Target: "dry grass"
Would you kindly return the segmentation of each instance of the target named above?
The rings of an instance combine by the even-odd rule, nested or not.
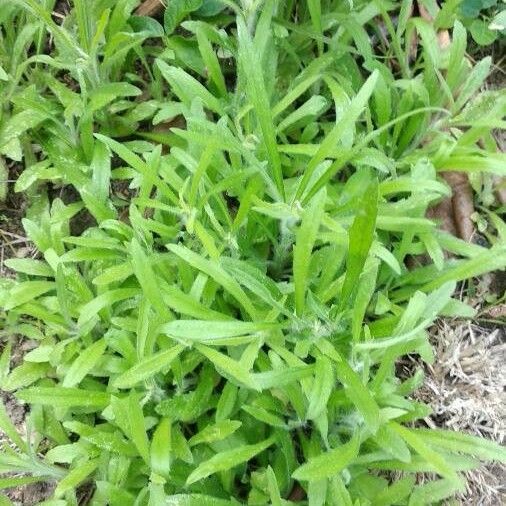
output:
[[[425,420],[428,426],[446,428],[474,434],[489,438],[503,444],[506,438],[506,370],[503,365],[506,360],[506,333],[503,325],[491,330],[474,323],[461,323],[453,321],[440,321],[433,330],[433,340],[436,356],[435,363],[426,367],[426,380],[424,385],[417,393],[417,397],[431,406],[434,413]],[[466,493],[459,498],[461,504],[477,506],[499,506],[506,503],[506,465],[493,464],[468,474],[469,481]]]

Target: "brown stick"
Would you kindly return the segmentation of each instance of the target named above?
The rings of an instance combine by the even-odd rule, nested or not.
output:
[[[466,173],[455,171],[443,172],[442,175],[452,189],[452,196],[451,200],[452,204],[454,221],[459,237],[469,242],[474,234],[474,223],[471,218],[474,211],[473,191]]]
[[[496,197],[498,201],[501,205],[506,205],[506,178],[498,176],[494,176],[493,181],[494,181],[495,193]]]
[[[427,217],[434,220],[439,223],[439,227],[443,230],[457,237],[457,231],[455,223],[453,210],[452,199],[450,196],[445,198],[435,206],[429,208],[426,213]]]
[[[155,16],[160,13],[165,6],[162,0],[144,0],[138,7],[135,12],[136,15],[141,16]]]
[[[452,197],[444,200],[433,208],[428,210],[427,216],[441,220],[441,228],[469,242],[474,234],[474,224],[471,217],[474,211],[473,192],[467,174],[463,172],[453,171],[449,171],[440,173],[452,190]],[[437,34],[439,47],[443,50],[447,48],[451,43],[451,38],[448,30],[440,30]],[[432,23],[434,19],[420,1],[418,1],[418,9],[421,17],[427,21]]]

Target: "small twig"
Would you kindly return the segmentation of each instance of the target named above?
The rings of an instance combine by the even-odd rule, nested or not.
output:
[[[2,245],[3,246],[7,246],[19,244],[23,244],[27,242],[25,239],[18,239],[11,241],[7,242],[3,242]]]
[[[452,205],[454,221],[459,237],[469,242],[474,234],[474,224],[471,217],[474,212],[473,192],[466,173],[457,171],[442,172],[443,177],[452,189]]]
[[[499,176],[495,175],[494,174],[493,179],[495,190],[495,194],[497,199],[501,205],[506,205],[506,178]]]
[[[10,232],[0,229],[0,234],[16,238],[17,239],[22,239],[26,241],[27,242],[29,242],[29,239],[23,236]]]
[[[166,6],[162,0],[144,0],[144,2],[136,9],[135,14],[139,16],[155,16],[161,12]]]
[[[17,239],[13,241],[5,241],[5,236],[2,230],[0,228],[0,236],[1,234],[3,240],[0,244],[1,250],[2,248],[2,254],[4,249],[4,248],[8,246],[13,254],[15,255],[16,252],[12,245],[20,243],[24,243],[26,241],[19,239]]]

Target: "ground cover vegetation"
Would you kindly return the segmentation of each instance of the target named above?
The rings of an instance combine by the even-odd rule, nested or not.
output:
[[[468,36],[458,2],[422,2],[431,20],[410,1],[171,0],[157,17],[136,16],[137,0],[2,0],[0,10],[0,164],[7,180],[2,192],[17,191],[28,202],[22,224],[36,254],[5,259],[5,266],[17,275],[1,279],[2,350],[0,358],[0,387],[30,407],[23,435],[0,405],[0,427],[10,439],[0,456],[2,489],[44,480],[57,485],[46,505],[289,505],[381,506],[438,504],[465,488],[463,473],[488,460],[506,460],[504,449],[485,439],[423,426],[430,407],[411,397],[424,381],[422,368],[401,378],[396,360],[410,353],[429,363],[436,360],[426,331],[438,316],[473,317],[474,311],[454,290],[471,285],[465,280],[506,267],[506,229],[493,187],[505,172],[505,156],[497,150],[494,130],[504,127],[505,91],[479,91],[493,64],[489,56],[473,64],[466,54]],[[467,242],[439,228],[426,212],[453,191],[439,173],[450,170],[468,174],[484,226],[480,243]],[[31,345],[21,360],[13,360],[20,340]],[[436,33],[448,29],[450,43],[442,47]]]

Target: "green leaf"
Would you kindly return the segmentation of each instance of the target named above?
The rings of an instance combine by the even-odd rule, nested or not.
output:
[[[490,67],[492,62],[491,57],[486,57],[478,62],[476,66],[472,70],[460,90],[458,98],[455,103],[455,110],[460,110],[479,89],[482,85],[490,71]]]
[[[0,153],[7,154],[6,149],[9,144],[14,140],[19,138],[24,132],[35,127],[45,120],[47,116],[38,110],[26,109],[12,116],[2,123],[0,130]]]
[[[162,60],[157,59],[156,63],[163,76],[171,86],[177,97],[189,107],[196,97],[201,99],[204,106],[214,112],[219,114],[223,114],[223,108],[219,100],[213,95],[198,81],[180,68],[169,65]]]
[[[101,84],[90,93],[89,98],[89,111],[94,112],[100,109],[117,98],[122,96],[127,97],[131,97],[140,95],[143,92],[138,88],[126,82],[119,82],[115,83],[105,83]],[[94,154],[96,154],[96,150]]]
[[[214,364],[215,367],[223,374],[236,381],[241,385],[247,386],[249,389],[258,390],[257,386],[248,370],[241,365],[240,363],[221,353],[220,353],[212,348],[200,344],[196,344],[195,347],[198,351]]]
[[[456,493],[465,491],[465,484],[464,480],[460,479],[457,481],[446,479],[431,481],[422,485],[416,486],[410,499],[410,506],[419,506],[432,503],[453,497]]]
[[[279,488],[279,487],[275,473],[271,466],[268,466],[266,472],[268,483],[268,487],[271,503],[272,506],[282,506],[283,502]]]
[[[81,353],[72,364],[66,373],[62,383],[62,387],[73,387],[79,384],[93,368],[101,358],[104,353],[107,346],[105,339],[100,339],[84,350]]]
[[[411,452],[402,438],[391,428],[389,424],[385,424],[380,426],[374,438],[375,442],[383,449],[389,453],[395,458],[402,462],[411,462]]]
[[[28,386],[47,375],[49,367],[47,363],[40,363],[24,362],[11,371],[11,372],[3,382],[2,384],[2,388],[7,391],[11,391]]]
[[[164,369],[169,367],[170,365],[184,349],[184,346],[178,344],[164,351],[162,351],[141,360],[135,365],[127,371],[123,373],[114,380],[113,384],[116,388],[120,388],[124,389],[132,387],[138,383],[156,374]]]
[[[53,387],[34,387],[16,392],[16,397],[25,402],[32,404],[41,404],[56,407],[69,408],[73,407],[94,408],[100,409],[105,407],[109,404],[110,398],[110,394],[103,392],[93,391],[75,388]]]
[[[335,383],[332,365],[329,359],[325,357],[321,357],[316,360],[315,369],[315,375],[312,387],[310,392],[309,403],[306,415],[307,420],[313,420],[319,416],[326,408],[327,403]]]
[[[182,340],[185,344],[196,342],[212,345],[214,341],[219,341],[223,339],[250,335],[254,338],[256,334],[271,330],[280,329],[282,325],[273,323],[262,322],[222,321],[192,320],[176,320],[160,326],[160,331],[177,340]]]
[[[376,286],[379,265],[379,261],[371,261],[370,265],[366,264],[364,269],[360,276],[355,300],[354,302],[352,318],[352,334],[354,342],[359,340],[363,321],[367,308],[374,293]]]
[[[15,285],[11,290],[7,299],[4,304],[4,309],[7,311],[33,300],[42,295],[56,288],[54,282],[46,281],[25,281],[25,282]]]
[[[355,371],[344,360],[336,361],[335,366],[336,375],[338,379],[343,385],[348,399],[355,405],[357,409],[362,415],[366,424],[370,429],[373,434],[378,430],[380,417],[379,408],[366,386],[362,383],[361,379]]]
[[[282,294],[277,285],[272,279],[267,276],[259,269],[248,262],[226,257],[222,257],[219,262],[227,272],[239,283],[261,299],[270,306],[275,306],[279,308],[283,311],[284,309],[279,302],[282,297]]]
[[[313,373],[314,369],[311,365],[305,365],[303,366],[295,367],[291,367],[276,369],[259,373],[255,373],[251,375],[253,383],[255,384],[257,389],[266,390],[271,388],[284,386],[300,380],[309,376]]]
[[[200,464],[187,478],[186,484],[190,485],[220,471],[225,471],[230,469],[250,460],[258,454],[264,451],[274,443],[275,439],[272,437],[257,444],[241,446],[237,448],[219,453],[215,455],[208,460]]]
[[[410,496],[415,484],[415,479],[412,475],[398,480],[378,494],[375,499],[378,506],[388,506],[401,503],[404,500]]]
[[[167,4],[164,15],[164,26],[166,34],[170,35],[185,18],[189,14],[200,9],[204,2],[203,0],[173,0]]]
[[[222,72],[219,61],[205,32],[202,28],[198,28],[196,33],[200,52],[206,65],[207,70],[211,79],[220,95],[224,98],[227,94],[227,91],[225,79]],[[206,0],[205,4],[209,4],[209,0]]]
[[[473,39],[478,45],[482,46],[486,46],[492,44],[497,38],[497,32],[490,29],[489,25],[486,21],[479,19],[475,19],[470,25],[469,29]]]
[[[499,11],[494,17],[488,27],[491,30],[499,31],[503,31],[506,30],[506,9],[502,9],[504,10]]]
[[[325,188],[315,196],[303,213],[301,223],[296,233],[296,241],[293,251],[293,271],[295,290],[295,300],[296,312],[298,316],[302,315],[305,307],[306,291],[309,284],[307,277],[308,275],[311,255],[323,215],[326,196]]]
[[[390,422],[390,427],[405,440],[408,445],[412,447],[415,451],[436,469],[441,476],[448,479],[454,483],[459,483],[460,479],[450,464],[446,462],[442,456],[427,445],[425,439],[421,434],[417,434],[412,430],[402,426],[394,422]]]
[[[374,90],[378,77],[378,72],[375,70],[369,77],[355,97],[352,100],[349,106],[334,127],[321,144],[318,150],[308,163],[295,195],[295,199],[301,199],[305,192],[311,180],[316,169],[325,159],[330,157],[331,152],[335,149],[335,147],[352,126],[361,114]]]
[[[236,431],[242,424],[242,422],[235,420],[223,420],[207,426],[199,432],[190,438],[189,442],[190,446],[193,446],[204,443],[211,443],[225,439]]]
[[[357,456],[360,446],[360,437],[357,433],[349,442],[338,447],[311,458],[306,463],[302,465],[293,472],[292,477],[297,480],[306,481],[314,481],[321,480],[325,478],[329,478],[343,470],[352,463]]]
[[[121,288],[114,290],[108,291],[96,297],[81,308],[77,326],[81,327],[95,318],[96,318],[98,313],[103,309],[109,307],[118,302],[138,295],[139,291],[137,288]]]
[[[363,269],[373,241],[378,207],[378,182],[375,178],[369,185],[365,192],[361,203],[349,232],[349,243],[346,274],[341,293],[341,307],[344,307],[349,301],[356,286]]]
[[[249,298],[244,292],[240,286],[217,262],[206,259],[183,246],[172,244],[168,244],[166,247],[188,264],[206,274],[212,278],[230,293],[244,308],[251,316],[255,315],[256,311],[251,303]]]
[[[506,462],[506,449],[494,442],[483,438],[471,435],[447,430],[437,429],[426,429],[419,428],[411,430],[424,438],[425,442],[437,448],[471,455],[486,460],[493,460],[502,462]]]
[[[506,266],[506,247],[498,245],[479,254],[468,260],[464,260],[456,262],[450,264],[439,274],[437,278],[424,284],[421,288],[425,291],[429,291],[442,286],[448,282],[454,281],[456,282],[483,274],[490,271],[502,269]]]
[[[208,495],[195,493],[193,494],[178,494],[167,496],[165,500],[168,505],[179,506],[237,506],[237,503],[234,501],[223,499]]]
[[[132,391],[129,396],[127,413],[129,434],[130,438],[139,452],[139,453],[146,463],[149,464],[150,460],[150,453],[149,442],[146,430],[146,425],[142,407],[140,403],[139,395]]]
[[[170,312],[167,308],[163,300],[160,288],[158,284],[156,276],[151,266],[150,258],[145,253],[138,241],[134,238],[131,242],[129,250],[131,257],[131,261],[135,275],[136,276],[144,294],[146,297],[162,318],[166,320],[170,318]]]
[[[24,477],[18,477],[4,478],[0,478],[0,490],[8,488],[19,489],[17,488],[47,480],[45,477],[31,476]],[[0,496],[0,506],[12,506],[15,504],[3,496]]]
[[[63,423],[64,427],[68,430],[77,434],[84,440],[105,451],[110,452],[129,457],[135,457],[139,455],[133,444],[127,441],[121,436],[119,432],[107,432],[79,422],[68,421]],[[83,450],[79,452],[82,454]]]
[[[183,292],[176,286],[170,286],[163,284],[162,289],[162,297],[167,306],[179,313],[199,319],[212,321],[213,320],[231,320],[232,318],[227,315],[214,310],[199,302],[193,297]]]
[[[66,492],[72,489],[74,489],[85,480],[97,469],[99,462],[98,460],[91,460],[82,464],[81,464],[76,468],[70,471],[68,475],[63,478],[58,484],[54,492],[54,496],[57,498],[63,497]]]
[[[27,258],[19,259],[8,259],[4,262],[6,266],[18,272],[34,276],[53,277],[54,273],[53,271],[47,263],[43,261]]]
[[[150,460],[151,469],[157,474],[166,478],[169,477],[171,466],[171,422],[169,418],[163,418],[159,423],[153,434],[151,445]]]
[[[263,68],[252,42],[251,37],[243,19],[239,16],[237,19],[237,33],[239,49],[239,57],[240,71],[245,78],[247,91],[249,100],[252,105],[259,124],[269,163],[270,172],[277,189],[284,201],[285,191],[281,163],[276,141],[276,136],[270,102],[262,70]]]
[[[21,438],[16,428],[10,418],[5,407],[4,402],[0,400],[0,428],[7,437],[23,452],[28,452],[28,446],[26,442]]]
[[[5,202],[8,192],[8,184],[7,182],[9,178],[9,172],[6,166],[2,157],[0,157],[0,201],[1,203]]]

